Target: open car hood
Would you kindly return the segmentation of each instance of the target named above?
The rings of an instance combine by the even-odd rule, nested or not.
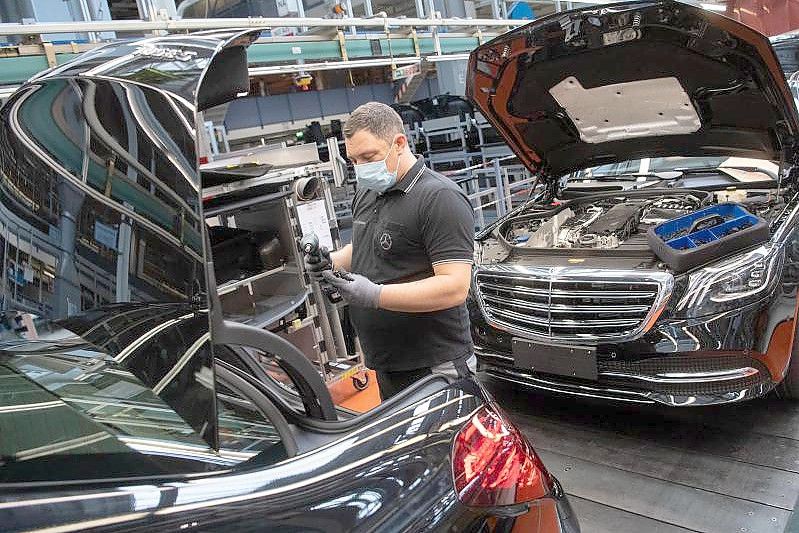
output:
[[[775,54],[765,36],[729,18],[675,1],[623,3],[550,15],[477,47],[471,54],[466,92],[528,168],[554,178],[571,171],[617,161],[660,156],[735,156],[774,160],[792,156],[799,121],[793,99]]]

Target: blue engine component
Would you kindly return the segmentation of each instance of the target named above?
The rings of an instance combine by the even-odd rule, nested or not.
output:
[[[768,223],[763,219],[750,213],[742,205],[735,203],[726,203],[711,206],[657,225],[649,229],[648,236],[649,244],[657,256],[677,272],[682,272],[737,251],[768,240],[769,236]]]

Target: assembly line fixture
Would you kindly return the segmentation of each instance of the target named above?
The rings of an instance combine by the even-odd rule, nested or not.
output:
[[[248,50],[250,76],[289,72],[384,66],[396,67],[426,61],[433,63],[442,61],[465,60],[470,51],[487,40],[518,26],[525,21],[483,19],[397,18],[382,17],[339,19],[307,18],[259,18],[242,18],[135,20],[38,23],[32,24],[0,23],[0,36],[39,36],[80,32],[125,34],[132,33],[183,33],[202,30],[246,27],[264,29],[262,35]],[[0,60],[0,97],[7,96],[21,83],[43,70],[61,65],[81,53],[106,44],[101,42],[58,44],[46,42],[40,44],[7,46]],[[274,29],[296,28],[296,35],[277,35]],[[348,28],[356,28],[357,34],[344,30]],[[310,28],[303,33],[299,28]]]
[[[341,243],[330,187],[341,184],[341,158],[332,153],[331,162],[320,162],[316,144],[304,144],[270,150],[260,154],[265,160],[277,156],[283,164],[282,168],[265,169],[263,173],[252,171],[261,165],[258,153],[224,154],[216,160],[205,165],[206,172],[225,172],[227,177],[224,182],[203,188],[206,221],[210,226],[269,233],[278,239],[283,256],[281,264],[265,265],[261,271],[220,283],[217,288],[225,318],[280,333],[298,347],[315,363],[328,384],[351,378],[356,388],[364,388],[367,380],[363,358],[356,342],[348,351],[338,306],[327,299],[316,283],[312,283],[304,270],[304,263],[298,244],[303,235],[311,230],[321,233],[330,247],[338,247]],[[235,174],[244,168],[239,178]]]

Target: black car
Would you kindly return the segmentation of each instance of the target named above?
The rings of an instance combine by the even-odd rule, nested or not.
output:
[[[0,111],[0,253],[3,313],[0,319],[0,530],[5,531],[183,530],[276,531],[432,530],[577,532],[578,525],[556,480],[548,473],[528,443],[476,381],[430,377],[361,416],[336,408],[318,371],[299,350],[275,333],[222,318],[201,197],[202,111],[248,91],[246,49],[259,32],[215,31],[122,42],[99,48],[38,76],[18,90]]]
[[[766,36],[724,16],[674,1],[622,3],[547,16],[484,44],[471,53],[467,94],[539,180],[536,195],[478,234],[470,316],[480,365],[489,375],[524,387],[620,401],[686,406],[733,402],[760,396],[776,388],[783,396],[799,397],[799,357],[796,338],[799,183],[799,117],[778,60]]]

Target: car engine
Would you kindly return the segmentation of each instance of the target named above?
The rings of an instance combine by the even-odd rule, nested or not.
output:
[[[678,194],[673,196],[660,196],[653,198],[640,198],[608,197],[585,203],[572,204],[553,215],[527,216],[511,223],[506,232],[505,237],[509,242],[518,246],[534,248],[587,248],[610,249],[616,248],[636,234],[645,232],[648,227],[685,214],[700,208],[706,200],[689,194],[685,195]]]

